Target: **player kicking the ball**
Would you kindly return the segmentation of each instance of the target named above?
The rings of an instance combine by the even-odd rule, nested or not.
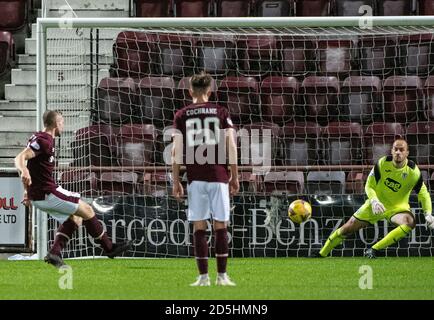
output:
[[[34,133],[29,140],[26,148],[15,157],[15,165],[19,172],[25,190],[23,203],[27,206],[31,204],[37,208],[46,212],[61,223],[56,235],[53,246],[45,258],[46,262],[59,268],[65,264],[61,257],[61,251],[66,245],[82,221],[89,233],[104,250],[108,257],[113,258],[121,254],[131,247],[131,241],[114,245],[104,231],[91,206],[81,200],[79,194],[70,192],[57,185],[53,178],[55,141],[55,137],[61,135],[64,127],[64,119],[60,112],[47,110],[43,115],[44,131]]]
[[[210,75],[203,73],[192,76],[190,92],[194,103],[183,108],[176,113],[174,120],[174,127],[177,131],[173,136],[174,140],[172,153],[173,183],[173,195],[180,201],[184,193],[179,174],[181,164],[186,163],[188,183],[188,220],[193,222],[194,229],[193,242],[196,260],[200,275],[191,286],[210,286],[210,281],[208,274],[208,245],[206,237],[207,222],[212,216],[215,236],[215,252],[217,263],[217,274],[216,285],[229,286],[236,285],[228,277],[226,271],[228,252],[227,224],[230,216],[230,201],[229,194],[234,195],[238,192],[239,188],[236,145],[234,139],[234,133],[228,111],[226,108],[208,102],[211,92],[211,85],[212,79]],[[229,154],[230,174],[227,167],[226,146]]]
[[[387,219],[397,227],[390,232],[381,240],[365,251],[365,256],[369,258],[375,258],[378,251],[384,249],[405,237],[415,228],[415,218],[410,209],[409,202],[409,197],[413,189],[418,195],[418,199],[422,206],[427,225],[430,229],[434,229],[434,219],[432,215],[432,205],[430,196],[424,183],[419,169],[413,161],[407,159],[409,153],[407,142],[403,139],[398,139],[394,141],[390,156],[386,156],[381,158],[371,171],[365,185],[365,189],[368,199],[365,203],[343,226],[332,233],[319,253],[319,256],[325,257],[349,235],[371,224],[375,224],[378,220]]]

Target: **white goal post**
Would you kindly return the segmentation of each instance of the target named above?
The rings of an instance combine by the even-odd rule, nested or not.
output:
[[[57,109],[59,105],[61,111],[66,111],[66,127],[70,126],[71,135],[57,145],[61,148],[56,154],[61,156],[57,168],[59,175],[75,160],[79,160],[73,168],[83,166],[91,170],[83,159],[73,159],[70,145],[75,131],[89,124],[92,113],[91,107],[84,106],[81,102],[95,100],[96,86],[92,71],[88,73],[87,64],[92,68],[96,59],[100,59],[97,48],[93,47],[95,42],[86,43],[77,41],[68,42],[71,38],[79,37],[84,33],[86,37],[99,37],[103,30],[132,31],[169,30],[173,32],[178,29],[188,32],[204,30],[208,33],[218,32],[224,34],[229,30],[242,33],[256,32],[258,34],[266,34],[287,35],[297,37],[306,37],[314,35],[318,40],[329,35],[342,34],[347,37],[369,35],[389,35],[434,33],[434,16],[381,16],[363,17],[318,17],[232,18],[37,18],[37,125],[36,130],[42,130],[42,115],[47,108]],[[254,247],[257,239],[256,228],[254,232],[255,240],[239,250],[241,256],[267,255],[271,251],[277,256],[303,255],[305,244],[302,240],[297,248],[292,248],[289,240],[284,242],[277,234],[277,248]],[[45,213],[38,212],[37,247],[39,260],[45,256],[50,240],[48,235],[51,229],[49,219]],[[358,169],[364,171],[373,166],[364,161],[347,163],[334,162],[331,157],[323,167],[330,171],[338,169],[347,170]],[[282,160],[281,169],[304,172],[319,168],[312,164],[293,164]],[[76,59],[75,69],[69,70],[71,77],[66,79],[62,70],[68,64],[62,55],[63,50],[67,50],[70,54],[66,59]],[[69,257],[95,256],[99,254],[82,243],[84,253],[76,253],[74,245],[69,250]],[[315,245],[332,230],[328,228],[319,238],[315,235],[313,240]],[[353,253],[359,248],[355,239],[347,251]],[[137,222],[134,215],[132,225],[124,232],[135,233],[133,224]],[[429,162],[419,167],[432,170],[434,163]],[[273,208],[267,211],[266,224],[273,220],[269,215]],[[262,242],[274,236],[267,233],[267,228]],[[169,225],[163,227],[172,231],[179,226]],[[408,120],[405,114],[404,125],[415,120]],[[281,228],[283,222],[276,222],[275,227]],[[293,228],[289,226],[283,232],[292,232]],[[180,255],[191,254],[187,251],[181,251]],[[297,197],[307,193],[303,192],[292,196]],[[91,50],[89,63],[86,55]],[[347,148],[351,151],[353,147],[342,147],[339,141],[340,148]],[[328,112],[325,117],[328,124],[329,116]],[[54,30],[63,30],[59,33],[51,32]],[[307,250],[311,250],[310,239]],[[55,77],[49,71],[56,71]],[[243,253],[251,249],[253,253]],[[101,172],[106,169],[102,164]],[[92,55],[92,50],[96,50],[96,54]],[[74,95],[69,100],[68,94]],[[305,232],[312,232],[311,227]],[[412,239],[419,239],[419,234]],[[326,131],[322,127],[321,134]],[[304,228],[301,235],[305,236]],[[115,229],[109,236],[116,233]],[[177,217],[180,222],[183,217]],[[343,83],[344,79],[337,78]]]

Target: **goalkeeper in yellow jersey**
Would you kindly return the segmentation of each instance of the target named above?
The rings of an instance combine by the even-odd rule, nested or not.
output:
[[[365,191],[368,197],[366,201],[344,225],[331,234],[323,247],[319,253],[319,257],[325,257],[349,235],[371,224],[375,224],[378,220],[386,219],[397,226],[382,239],[364,252],[365,256],[369,258],[375,258],[378,251],[384,249],[405,237],[415,228],[415,218],[410,209],[409,202],[409,197],[413,189],[418,195],[418,199],[422,206],[427,225],[430,229],[434,229],[434,219],[432,215],[432,205],[430,195],[423,181],[420,170],[414,162],[407,159],[409,153],[407,142],[403,139],[395,140],[391,151],[392,155],[383,157],[378,161],[370,173],[365,186]]]

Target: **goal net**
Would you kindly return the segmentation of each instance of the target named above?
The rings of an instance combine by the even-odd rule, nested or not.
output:
[[[47,108],[61,110],[65,119],[65,132],[56,142],[57,165],[56,180],[66,189],[79,193],[93,208],[114,242],[134,239],[133,249],[126,255],[133,257],[184,257],[192,255],[192,227],[186,220],[187,201],[179,203],[171,196],[172,180],[170,169],[171,129],[174,113],[192,101],[188,93],[190,76],[204,70],[214,77],[210,100],[228,108],[237,133],[241,189],[239,195],[231,198],[231,219],[229,227],[230,255],[240,257],[305,256],[322,246],[331,232],[344,223],[365,202],[364,185],[373,164],[381,157],[389,154],[394,137],[401,136],[409,140],[410,156],[421,168],[425,182],[429,187],[434,161],[434,65],[433,26],[376,26],[364,30],[355,25],[331,26],[293,24],[272,26],[269,19],[254,26],[214,26],[204,18],[200,27],[144,27],[146,20],[132,19],[136,24],[93,24],[51,25],[39,39],[46,44],[38,46],[43,53],[39,113]],[[414,194],[410,201],[418,224],[410,236],[386,250],[386,255],[433,255],[433,242]],[[382,238],[392,227],[389,222],[383,221],[354,235],[331,253],[337,256],[360,255],[366,247]],[[64,251],[64,257],[100,256],[102,252],[82,226]],[[309,201],[313,208],[312,219],[299,226],[288,219],[287,210],[290,202],[300,198]],[[51,246],[59,223],[48,216],[45,245]],[[210,251],[214,237],[210,231]]]

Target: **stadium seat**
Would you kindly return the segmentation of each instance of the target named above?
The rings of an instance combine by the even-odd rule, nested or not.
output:
[[[421,77],[425,77],[429,74],[433,72],[434,66],[434,48],[433,44],[434,36],[431,34],[416,34],[399,37],[399,49],[398,62],[397,64],[399,73],[403,75],[416,75]]]
[[[340,114],[343,115],[343,118],[352,122],[366,123],[374,121],[382,118],[382,95],[382,84],[380,78],[373,76],[350,76],[344,80],[341,89],[341,98],[340,102],[341,106]]]
[[[101,80],[97,89],[97,105],[96,116],[99,122],[108,123],[121,123],[131,121],[134,107],[137,105],[137,85],[133,78],[110,78],[108,77]]]
[[[426,80],[424,86],[424,96],[426,112],[426,116],[428,120],[433,121],[434,121],[434,76],[428,76]]]
[[[258,96],[258,84],[254,77],[225,77],[220,84],[218,93],[219,103],[220,103],[228,108],[231,118],[234,123],[249,123],[253,122],[253,119],[259,119],[258,104],[259,99]]]
[[[300,84],[296,78],[292,77],[280,77],[275,76],[271,77],[268,77],[263,80],[260,88],[261,96],[261,110],[262,120],[282,124],[291,120],[292,120],[295,114],[295,107],[297,100],[298,91]]]
[[[183,107],[192,103],[192,99],[189,93],[190,85],[190,81],[191,77],[184,77],[179,81],[178,86],[175,93],[176,103],[178,109]],[[216,82],[213,78],[211,84],[211,95],[208,101],[212,102],[216,101],[217,97],[217,87]]]
[[[71,144],[74,160],[73,165],[78,166],[111,166],[116,165],[116,136],[119,130],[118,127],[102,124],[98,124],[76,130],[75,139]]]
[[[98,186],[101,190],[103,195],[123,195],[134,194],[138,180],[138,174],[134,172],[102,172],[98,182]]]
[[[166,171],[154,171],[152,172],[146,172],[140,177],[137,185],[137,189],[138,193],[152,196],[157,197],[163,197],[172,194],[171,180],[171,174]]]
[[[313,195],[334,195],[345,194],[345,172],[341,171],[312,171],[307,174],[306,189],[308,194]]]
[[[171,0],[134,0],[135,6],[135,17],[170,17],[170,10]]]
[[[30,1],[26,0],[0,0],[0,30],[17,31],[25,27],[28,22],[29,16],[30,5]]]
[[[434,190],[434,172],[433,172],[429,180],[428,184],[431,191]]]
[[[77,192],[83,197],[93,197],[98,195],[97,186],[97,181],[95,172],[89,172],[88,170],[84,171],[80,170],[73,170],[69,171],[65,171],[61,173],[60,180],[60,186],[65,189],[72,192]]]
[[[431,0],[418,0],[418,14],[421,15],[434,15],[434,2]]]
[[[156,39],[156,35],[143,32],[124,31],[118,34],[116,41],[113,46],[114,64],[114,74],[118,77],[126,77],[139,78],[153,73],[152,62],[155,58],[156,46],[155,48]]]
[[[334,0],[334,12],[336,16],[359,16],[364,14],[364,12],[360,13],[358,9],[362,6],[370,6],[372,9],[372,15],[375,15],[376,1],[377,0]]]
[[[345,190],[347,194],[365,194],[365,184],[368,177],[368,175],[366,172],[362,172],[350,171],[347,176],[346,181],[346,185]]]
[[[158,34],[158,50],[155,62],[155,70],[158,75],[167,75],[181,77],[191,75],[194,73],[194,64],[195,38],[187,35],[163,34]]]
[[[239,173],[240,194],[241,193],[258,193],[262,190],[260,190],[261,180],[261,176],[250,172],[247,172],[243,171]]]
[[[409,147],[409,158],[414,159],[417,164],[434,164],[434,122],[429,121],[427,122],[415,122],[410,124],[407,129],[406,135]]]
[[[353,51],[353,40],[319,40],[317,46],[317,50],[316,54],[318,63],[318,71],[323,75],[337,76],[344,75],[349,75],[352,69],[352,61],[355,57]]]
[[[212,0],[174,0],[174,17],[208,17],[210,13]]]
[[[242,164],[249,165],[260,165],[258,166],[276,165],[278,160],[279,152],[279,142],[278,140],[281,135],[281,127],[275,123],[265,122],[261,122],[244,125],[240,134],[241,151],[239,158]]]
[[[204,70],[213,76],[225,76],[229,72],[235,68],[236,40],[233,35],[202,35],[197,40],[197,68],[200,70]]]
[[[129,124],[121,127],[120,131],[117,137],[117,152],[118,162],[120,166],[135,166],[139,167],[146,166],[153,164],[154,160],[155,143],[156,133],[155,127],[151,125]]]
[[[264,188],[265,193],[270,194],[287,194],[298,195],[304,193],[304,177],[303,172],[299,171],[294,172],[269,172],[265,174],[264,179]]]
[[[295,15],[298,16],[328,16],[330,15],[331,5],[331,1],[329,0],[295,0]]]
[[[138,87],[139,92],[140,116],[142,123],[151,123],[168,125],[172,124],[175,108],[175,101],[174,97],[175,83],[171,77],[147,77],[140,80]]]
[[[315,121],[322,125],[323,125],[337,117],[337,111],[339,88],[339,80],[335,77],[323,77],[311,76],[305,78],[302,83],[301,90],[304,100],[303,106],[305,110],[303,111],[307,121]]]
[[[14,40],[11,33],[7,31],[0,31],[0,77],[7,73],[9,73],[14,65],[16,59],[15,48]]]
[[[276,38],[272,35],[243,35],[238,37],[237,46],[238,50],[237,57],[238,71],[241,75],[250,76],[264,76],[274,70],[277,59],[277,55]]]
[[[323,132],[325,156],[328,164],[333,165],[361,164],[362,160],[362,156],[363,144],[362,146],[363,132],[362,128],[359,123],[331,122],[325,127]]]
[[[413,121],[417,119],[419,109],[419,105],[422,105],[423,95],[423,84],[421,79],[416,76],[391,76],[384,81],[383,85],[384,107],[384,113],[385,121],[405,123]]]
[[[296,122],[293,124],[289,124],[283,127],[281,139],[283,144],[282,148],[283,152],[283,161],[284,165],[318,165],[320,160],[320,151],[322,147],[320,138],[321,134],[321,128],[316,122]]]
[[[412,11],[412,1],[408,0],[377,0],[378,14],[380,16],[402,16],[411,15]]]
[[[397,56],[396,40],[391,37],[385,37],[380,35],[378,36],[364,36],[360,38],[358,42],[359,54],[359,61],[361,73],[367,75],[376,75],[382,77],[389,75],[395,69],[395,59]]]
[[[215,0],[215,13],[217,17],[247,17],[252,15],[253,9],[253,4],[254,0]]]
[[[293,10],[292,8],[293,0],[256,0],[256,15],[259,17],[273,17],[286,16],[290,16]]]
[[[283,75],[295,76],[304,75],[311,71],[315,71],[315,53],[312,42],[308,40],[300,38],[288,36],[283,36],[278,38],[277,45],[280,63],[280,69]]]
[[[405,133],[404,128],[400,123],[389,123],[377,122],[373,123],[367,127],[364,137],[364,141],[365,151],[364,153],[367,164],[375,164],[378,160],[380,158],[387,155],[390,155],[393,142],[398,137],[405,137]]]

